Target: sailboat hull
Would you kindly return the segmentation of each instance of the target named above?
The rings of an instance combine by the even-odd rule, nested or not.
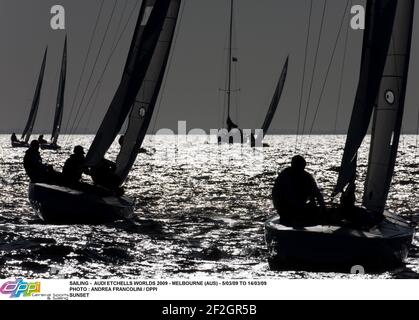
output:
[[[125,197],[103,196],[54,185],[42,184],[30,184],[29,189],[29,198],[31,205],[35,210],[38,215],[44,222],[52,224],[102,224],[111,222],[122,219],[127,219],[133,216],[134,208],[134,201]]]
[[[42,150],[60,150],[61,148],[62,147],[56,144],[50,143],[46,144],[41,144],[40,147]]]
[[[28,148],[29,146],[29,144],[23,141],[15,141],[10,144],[12,144],[12,148]]]
[[[414,234],[414,228],[405,220],[386,211],[384,220],[374,227],[368,230],[360,230],[348,227],[336,226],[317,226],[298,229],[291,228],[280,224],[279,217],[274,217],[268,220],[265,225],[265,237],[270,255],[270,265],[272,269],[282,268],[288,266],[295,266],[313,268],[317,267],[330,269],[341,268],[350,272],[352,267],[360,265],[366,267],[383,269],[401,264],[407,258]]]

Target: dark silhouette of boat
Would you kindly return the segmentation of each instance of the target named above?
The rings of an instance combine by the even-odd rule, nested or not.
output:
[[[109,174],[109,179],[108,183],[93,185],[82,185],[78,188],[71,188],[48,184],[31,184],[29,190],[29,198],[32,205],[42,219],[48,223],[64,223],[68,224],[93,223],[103,223],[131,217],[134,212],[134,200],[120,195],[120,187],[127,178],[140,150],[149,126],[164,77],[179,13],[181,0],[149,0],[142,3],[128,56],[120,84],[111,103],[86,157],[86,165],[93,172],[100,168],[104,161],[106,153],[118,135],[124,123],[128,118],[128,125],[122,142],[121,149],[113,166],[115,170]],[[112,189],[108,186],[112,182]]]
[[[357,153],[367,133],[371,118],[374,113],[369,161],[362,208],[355,207],[345,208],[348,221],[296,228],[282,225],[279,217],[273,217],[266,222],[265,231],[266,241],[271,256],[270,260],[272,267],[290,260],[299,264],[315,265],[320,264],[327,266],[344,265],[349,273],[351,267],[357,264],[365,266],[377,264],[381,267],[392,266],[396,263],[401,263],[406,259],[413,240],[415,229],[411,223],[402,218],[385,210],[395,166],[402,124],[410,55],[414,9],[414,0],[397,1],[393,0],[367,0],[366,28],[364,38],[360,78],[344,153],[334,194],[342,193],[348,185],[354,187],[357,167]],[[371,225],[363,223],[355,224],[350,220],[360,214],[365,219],[372,217],[380,217]]]

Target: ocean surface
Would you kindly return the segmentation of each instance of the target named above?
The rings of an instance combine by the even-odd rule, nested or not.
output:
[[[270,197],[272,187],[278,172],[289,164],[290,158],[299,150],[308,160],[308,171],[314,174],[328,202],[332,202],[330,195],[336,181],[345,140],[345,136],[320,136],[304,137],[297,145],[295,136],[270,136],[265,140],[271,147],[254,150],[246,146],[220,146],[207,142],[205,137],[148,136],[145,144],[147,154],[140,154],[125,186],[127,195],[136,199],[136,219],[102,226],[55,226],[42,223],[31,208],[27,199],[28,183],[22,164],[25,149],[11,149],[8,135],[0,137],[0,278],[24,276],[31,278],[128,278],[155,279],[207,277],[229,279],[307,279],[351,278],[350,270],[346,273],[327,273],[292,271],[270,271],[267,260],[268,256],[264,240],[264,221],[274,213]],[[402,136],[397,167],[388,203],[389,209],[419,221],[419,159],[416,136]],[[60,169],[74,146],[80,144],[88,148],[93,136],[62,136],[60,142],[64,147],[60,152],[42,151],[43,160]],[[361,276],[368,278],[419,278],[419,237],[417,236],[406,265],[390,272]],[[368,152],[366,143],[361,149],[358,188],[361,192],[366,168]],[[115,144],[109,152],[109,158],[114,159],[119,149]]]

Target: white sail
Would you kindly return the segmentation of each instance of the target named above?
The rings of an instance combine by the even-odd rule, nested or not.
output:
[[[363,203],[366,208],[376,211],[383,211],[384,209],[393,176],[400,136],[403,116],[407,80],[409,65],[414,9],[414,0],[399,0],[397,6],[396,14],[390,47],[388,52],[386,64],[378,95],[375,109],[367,179],[366,179]]]
[[[121,181],[125,180],[131,168],[135,161],[141,146],[147,133],[147,130],[149,126],[165,72],[176,26],[181,2],[180,0],[172,0],[153,56],[142,85],[137,95],[131,112],[129,117],[128,126],[121,146],[121,150],[117,158],[117,165],[116,174],[120,177]]]

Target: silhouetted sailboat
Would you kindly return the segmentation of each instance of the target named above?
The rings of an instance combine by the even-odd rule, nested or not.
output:
[[[251,136],[251,146],[255,146],[259,145],[268,146],[267,144],[263,144],[263,139],[268,132],[271,125],[273,119],[276,113],[283,91],[287,76],[288,70],[289,58],[288,56],[284,65],[274,93],[273,97],[266,116],[263,124],[261,128],[262,132],[262,135],[256,136]]]
[[[414,235],[414,227],[401,217],[386,211],[385,207],[394,171],[402,123],[409,65],[414,9],[414,0],[368,0],[367,5],[367,22],[364,38],[361,70],[358,89],[335,193],[348,192],[354,192],[357,166],[357,153],[366,135],[373,113],[374,115],[369,161],[362,208],[349,205],[335,210],[336,215],[342,213],[350,220],[334,226],[320,225],[297,229],[281,225],[279,217],[272,218],[266,224],[266,241],[273,258],[278,262],[286,260],[313,263],[343,264],[347,266],[373,264],[382,267],[403,261],[407,257]],[[358,217],[359,222],[349,221]]]
[[[25,147],[25,148],[29,146],[29,141],[32,134],[37,115],[39,106],[41,91],[44,77],[48,48],[46,48],[44,54],[38,79],[33,100],[30,111],[29,116],[22,135],[21,140],[17,140],[16,137],[12,138],[12,147]]]
[[[57,97],[56,108],[53,126],[51,138],[51,143],[41,144],[40,146],[42,149],[55,150],[62,148],[57,144],[60,132],[63,117],[64,105],[64,98],[66,78],[67,66],[67,37],[66,35],[64,46],[61,67],[60,77]]]
[[[233,55],[234,17],[234,0],[230,0],[230,11],[229,30],[228,51],[227,76],[225,92],[226,96],[227,112],[226,129],[220,131],[218,139],[219,143],[243,143],[243,133],[236,123],[234,123],[231,117],[232,95],[237,90],[233,90],[232,86],[233,78],[232,74],[233,70],[233,63],[238,63],[238,58]]]
[[[129,116],[129,124],[122,143],[121,150],[114,165],[116,169],[110,174],[106,184],[98,183],[97,187],[85,185],[79,190],[47,184],[30,184],[29,199],[41,218],[47,222],[54,223],[101,223],[132,216],[134,208],[134,201],[126,197],[111,195],[104,187],[108,187],[111,183],[115,187],[122,185],[134,163],[147,131],[159,93],[169,56],[181,4],[181,0],[145,0],[142,4],[125,67],[119,87],[90,148],[87,157],[87,164],[92,172],[99,171],[103,163],[110,164],[105,159],[105,155],[121,129],[125,121]]]
[[[232,82],[233,64],[238,62],[238,58],[233,53],[234,23],[234,0],[230,0],[230,11],[229,34],[228,56],[227,71],[227,78],[225,92],[226,96],[227,112],[226,129],[220,131],[218,139],[218,143],[246,143],[248,138],[250,138],[250,142],[252,146],[259,145],[258,142],[262,145],[262,141],[269,129],[276,112],[279,103],[281,98],[287,75],[288,67],[288,57],[285,63],[279,79],[270,105],[264,122],[261,129],[263,130],[263,136],[258,136],[252,135],[249,137],[245,137],[242,130],[239,127],[232,119],[231,111],[232,103],[232,94],[238,90],[234,90]]]

